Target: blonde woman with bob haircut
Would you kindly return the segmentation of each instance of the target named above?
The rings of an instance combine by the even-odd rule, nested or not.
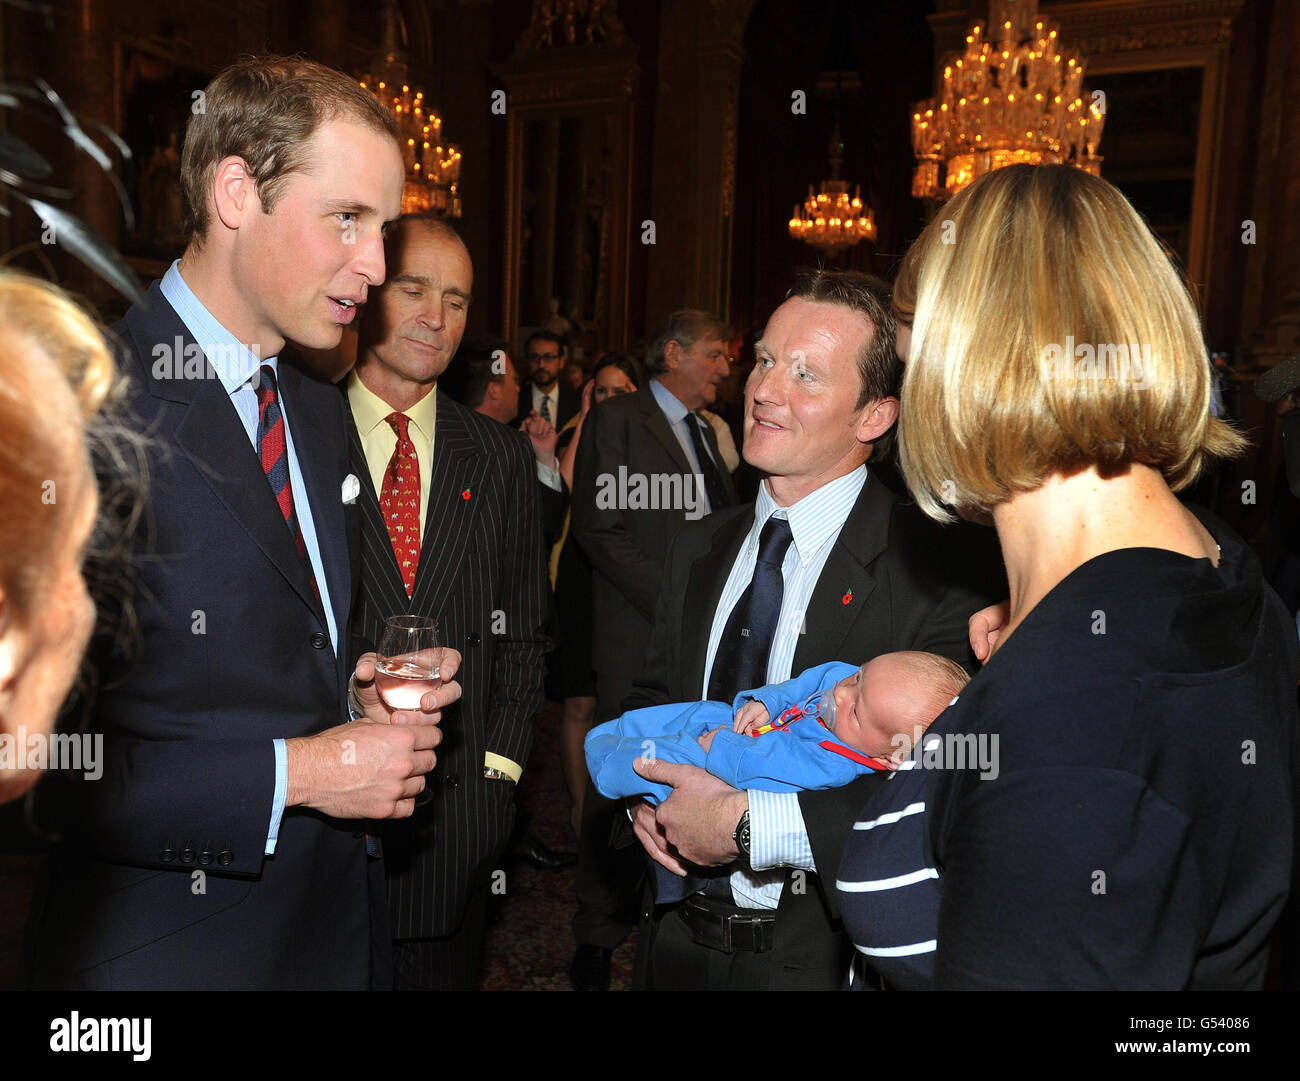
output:
[[[930,517],[990,519],[1000,538],[1011,590],[983,669],[925,735],[911,762],[862,813],[839,869],[839,901],[856,947],[855,983],[904,988],[1249,988],[1263,985],[1270,935],[1287,897],[1292,854],[1291,765],[1299,662],[1293,625],[1246,545],[1220,521],[1176,498],[1213,459],[1240,454],[1245,439],[1210,413],[1210,371],[1194,306],[1178,274],[1141,218],[1113,186],[1070,167],[1014,166],[986,175],[952,200],[907,254],[895,303],[913,319],[901,400],[900,455],[909,490]]]
[[[5,270],[0,271],[0,802],[19,796],[37,782],[41,767],[51,762],[48,738],[60,708],[73,685],[93,627],[95,610],[82,575],[82,563],[96,520],[97,496],[84,427],[111,395],[117,379],[115,363],[95,322],[59,288],[21,273]]]

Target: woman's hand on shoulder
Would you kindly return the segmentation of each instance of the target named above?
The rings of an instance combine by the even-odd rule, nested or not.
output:
[[[985,663],[995,648],[999,637],[1009,620],[1009,600],[1005,600],[973,613],[968,622],[968,634],[971,647],[976,657],[981,663]]]

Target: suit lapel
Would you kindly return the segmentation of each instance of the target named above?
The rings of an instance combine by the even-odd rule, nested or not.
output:
[[[459,574],[467,545],[472,535],[472,524],[486,493],[481,490],[488,467],[488,460],[473,437],[458,405],[444,392],[438,395],[432,471],[420,561],[412,598],[413,611],[435,611],[435,599],[450,594],[452,579]]]
[[[680,443],[672,431],[663,412],[648,385],[637,392],[643,423],[673,459],[681,473],[690,475],[694,472],[687,459]]]
[[[682,696],[686,701],[702,696],[704,672],[709,640],[716,610],[726,583],[744,540],[754,522],[752,504],[746,512],[736,514],[714,533],[710,551],[695,561],[690,570],[683,608],[683,631],[682,654],[684,665]]]
[[[338,463],[329,458],[328,449],[337,446],[337,436],[330,433],[320,407],[327,396],[309,396],[302,393],[304,376],[291,365],[281,363],[278,367],[281,392],[294,440],[294,449],[310,506],[323,568],[343,652],[342,639],[346,631],[351,590],[348,532],[345,522]],[[295,493],[295,500],[303,498]]]
[[[188,377],[181,368],[186,353],[198,358],[203,353],[155,283],[149,288],[149,310],[134,308],[126,316],[145,383],[154,396],[189,406],[176,431],[177,445],[191,458],[205,482],[309,607],[323,617],[323,611],[312,590],[307,565],[298,554],[262,468],[231,400],[205,357],[202,378]],[[148,360],[160,343],[175,353],[173,373],[160,379]]]
[[[866,659],[840,657],[843,647],[859,620],[864,618],[878,583],[868,568],[886,547],[891,516],[896,501],[890,491],[869,472],[867,481],[838,536],[822,570],[805,613],[805,630],[796,649],[792,670],[795,674],[831,657],[851,661]],[[887,648],[890,625],[888,613],[878,614],[870,625],[878,629]],[[860,651],[862,638],[855,638]]]
[[[637,392],[639,399],[644,423],[671,456],[681,472],[692,475],[695,471],[688,460],[679,441],[670,426],[651,389],[647,386]],[[712,425],[700,417],[703,428],[703,437],[716,465],[728,498],[728,506],[736,503],[736,494],[730,474],[723,461]]]
[[[558,404],[558,418],[555,425],[558,429],[562,428],[579,410],[581,406],[580,394],[561,385]]]

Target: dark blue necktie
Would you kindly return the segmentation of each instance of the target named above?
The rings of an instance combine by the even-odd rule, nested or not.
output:
[[[696,413],[687,413],[685,420],[696,456],[710,506],[710,512],[716,512],[730,505],[721,472],[708,451],[701,429],[707,422]]]
[[[765,684],[768,657],[780,614],[784,590],[782,564],[792,538],[788,519],[770,517],[760,535],[759,550],[751,581],[731,612],[720,640],[710,675],[708,699],[730,704],[739,692]],[[699,869],[681,879],[655,863],[657,904],[674,903],[702,889],[711,897],[730,901],[729,868]]]
[[[784,587],[781,567],[792,538],[788,519],[773,517],[769,518],[760,535],[759,550],[751,582],[731,612],[719,643],[710,676],[708,694],[710,700],[731,703],[739,691],[765,685],[768,659],[782,606]]]

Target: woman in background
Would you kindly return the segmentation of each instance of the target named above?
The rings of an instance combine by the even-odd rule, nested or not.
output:
[[[578,836],[587,776],[583,745],[595,717],[595,679],[592,667],[592,590],[591,567],[580,546],[570,539],[567,517],[563,532],[552,553],[551,572],[556,594],[562,644],[564,697],[561,733],[561,763],[571,799],[571,826]],[[602,356],[583,392],[581,410],[561,431],[557,445],[561,475],[571,491],[574,464],[584,422],[591,408],[612,396],[636,392],[643,379],[638,362],[629,353],[611,352]]]

